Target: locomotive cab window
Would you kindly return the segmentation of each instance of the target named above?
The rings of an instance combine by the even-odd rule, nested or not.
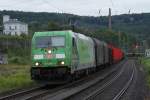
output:
[[[36,37],[35,41],[36,47],[37,48],[46,48],[51,46],[51,41],[50,37],[43,36],[41,37]]]
[[[37,48],[42,48],[55,47],[64,47],[65,45],[65,37],[61,36],[56,37],[55,35],[55,37],[49,36],[43,36],[41,37],[36,37],[35,41],[36,47]]]
[[[64,46],[65,44],[65,38],[63,37],[51,37],[52,45],[53,46]]]

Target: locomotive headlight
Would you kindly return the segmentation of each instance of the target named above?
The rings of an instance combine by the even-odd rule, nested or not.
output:
[[[48,53],[51,53],[51,50],[48,50]]]
[[[62,61],[61,64],[64,65],[64,61]]]
[[[34,64],[37,66],[40,64],[37,62]]]

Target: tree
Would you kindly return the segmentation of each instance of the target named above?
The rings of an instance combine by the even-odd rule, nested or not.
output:
[[[61,29],[60,25],[51,21],[47,23],[49,24],[48,25],[47,30],[49,31],[60,30]]]

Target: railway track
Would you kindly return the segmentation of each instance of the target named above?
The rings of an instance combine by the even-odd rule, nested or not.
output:
[[[110,71],[106,74],[101,76],[101,74],[100,76],[98,72],[97,76],[98,75],[95,79],[95,75],[92,79],[92,76],[90,79],[88,78],[85,80],[89,79],[89,80],[81,84],[82,83],[75,85],[77,86],[73,86],[62,89],[56,92],[54,92],[51,94],[50,94],[43,98],[41,99],[48,100],[65,100],[74,95],[92,86],[96,84],[96,83],[101,81],[108,77],[113,73],[118,70],[118,68],[124,64],[124,62],[121,63],[121,64],[112,70]]]
[[[0,97],[0,100],[10,100],[16,97],[23,96],[21,95],[29,94],[29,93],[37,91],[42,89],[46,86],[44,85],[42,86],[37,87],[27,90],[25,90],[12,94],[6,96]]]
[[[106,83],[97,90],[91,93],[91,94],[84,98],[84,100],[95,100],[96,96],[101,95],[101,92],[102,94],[106,87],[107,88],[109,86],[119,78],[123,72],[123,70],[112,79]],[[110,100],[120,100],[120,99],[126,92],[129,87],[132,83],[135,73],[136,69],[135,67],[135,63],[132,64],[133,69],[131,75],[131,76],[127,82],[126,82],[124,86],[113,98],[113,99]]]
[[[44,86],[37,88],[32,89],[20,92],[10,95],[3,97],[0,98],[0,100],[32,100],[39,99],[39,100],[44,98],[45,99],[47,98],[53,100],[55,99],[60,100],[68,98],[68,97],[73,95],[91,86],[100,81],[105,79],[105,78],[109,76],[116,71],[119,67],[123,65],[125,61],[124,61],[118,65],[118,66],[111,70],[109,70],[109,72],[97,78],[93,81],[90,81],[97,75],[99,75],[99,72],[98,72],[94,74],[84,78],[68,84],[61,86],[56,87],[52,87],[48,89]]]
[[[55,85],[45,85],[34,88],[27,90],[22,91],[12,94],[2,97],[0,97],[0,100],[31,100],[36,99],[45,95],[52,92],[60,90],[71,85],[75,84],[79,82],[81,82],[84,80],[82,79],[80,80],[79,80],[75,82],[68,85],[58,86],[57,84],[57,88]]]
[[[114,100],[119,100],[126,92],[129,87],[132,83],[135,73],[136,69],[135,67],[135,63],[133,63],[132,67],[133,65],[133,69],[132,74],[130,78],[123,88],[121,90],[113,99]]]
[[[121,71],[120,70],[119,74],[116,74],[113,79],[110,80],[103,85],[97,90],[91,93],[91,94],[84,98],[84,100],[94,100],[95,97],[104,91],[106,87],[110,86],[114,81],[120,77],[124,70],[124,66]]]

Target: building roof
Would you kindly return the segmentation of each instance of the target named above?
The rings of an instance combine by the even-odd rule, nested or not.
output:
[[[15,23],[19,24],[23,24],[28,25],[26,23],[19,21],[16,19],[12,19],[8,21],[3,23],[4,24],[17,24]]]

